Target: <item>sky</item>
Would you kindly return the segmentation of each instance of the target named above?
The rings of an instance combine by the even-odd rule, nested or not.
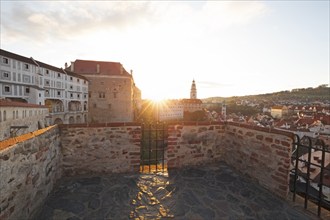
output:
[[[179,1],[25,1],[9,1],[1,0],[0,41],[1,49],[38,60],[57,67],[61,67],[77,59],[120,62],[128,72],[132,69],[135,83],[141,90],[143,99],[170,99],[189,98],[192,80],[196,81],[198,98],[217,97],[226,97],[269,93],[297,88],[316,87],[322,84],[329,84],[329,1]]]

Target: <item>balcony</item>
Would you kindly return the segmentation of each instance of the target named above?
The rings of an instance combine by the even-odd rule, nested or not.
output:
[[[167,172],[156,174],[137,174],[129,175],[121,174],[66,179],[47,201],[36,219],[44,220],[51,219],[165,219],[290,219],[308,220],[314,217],[297,208],[293,208],[290,204],[264,189],[250,179],[243,176],[223,162],[219,162],[201,166],[187,167],[179,169],[171,169]]]
[[[2,197],[0,219],[143,219],[159,219],[163,218],[178,219],[318,219],[312,201],[308,203],[308,207],[314,210],[305,210],[299,202],[293,203],[290,188],[291,153],[294,137],[289,133],[232,123],[186,123],[169,125],[160,136],[138,123],[113,123],[111,124],[84,124],[55,126],[45,131],[46,135],[33,135],[30,141],[21,139],[8,148],[3,145],[0,152],[1,172],[0,188]],[[156,151],[156,163],[145,169],[146,163],[142,159],[144,143],[155,143],[146,151],[151,152]],[[328,210],[322,209],[321,218],[328,219],[330,214]],[[161,146],[166,147],[160,149],[162,156],[157,158],[157,148]],[[146,136],[155,138],[145,142]],[[300,198],[297,194],[296,202]],[[156,131],[162,130],[156,127]]]

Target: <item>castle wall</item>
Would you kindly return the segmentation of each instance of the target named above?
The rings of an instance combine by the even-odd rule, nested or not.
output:
[[[57,179],[63,175],[67,176],[82,175],[94,175],[115,173],[138,172],[140,163],[141,125],[132,123],[110,123],[112,124],[74,125],[62,125],[48,128],[0,142],[0,169],[1,173],[0,186],[0,194],[2,198],[0,205],[1,210],[0,219],[29,219],[52,190]],[[168,146],[165,153],[168,169],[199,165],[217,160],[224,161],[245,175],[249,176],[261,185],[282,198],[287,198],[289,190],[289,177],[292,137],[291,133],[234,123],[194,123],[170,124],[168,128]]]
[[[102,124],[85,127],[79,125],[75,126],[71,125],[61,125],[62,148],[63,160],[63,173],[68,176],[89,174],[96,175],[94,174],[134,172],[138,172],[140,163],[140,150],[141,126],[136,124],[131,123],[127,124],[121,123],[113,124]]]
[[[286,198],[289,192],[289,176],[291,148],[293,137],[291,133],[284,132],[246,125],[232,123],[224,124],[212,124],[194,123],[196,124],[176,125],[171,125],[169,129],[168,148],[167,152],[168,168],[176,168],[191,165],[199,165],[216,160],[221,160],[233,167],[243,174],[247,175],[272,192],[282,197]]]
[[[0,219],[31,219],[53,189],[56,182],[61,176],[60,162],[61,158],[59,132],[57,126],[53,126],[33,132],[14,138],[8,139],[5,141],[0,142],[0,172],[1,176],[0,181]]]
[[[168,129],[168,147],[166,156],[169,168],[175,168],[190,165],[198,165],[220,159],[224,148],[223,143],[225,128],[223,124],[215,123],[209,124],[211,123],[193,123],[187,124],[182,125],[170,125]]]

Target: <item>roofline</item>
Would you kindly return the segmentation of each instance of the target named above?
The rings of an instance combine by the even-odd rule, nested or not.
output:
[[[64,68],[59,68],[45,63],[34,59],[35,58],[30,57],[30,58],[17,54],[1,49],[0,50],[0,55],[6,57],[25,62],[29,61],[28,63],[41,67],[51,70],[61,73],[69,75],[86,80],[87,81],[89,80],[85,77],[79,74],[66,70],[62,69]]]

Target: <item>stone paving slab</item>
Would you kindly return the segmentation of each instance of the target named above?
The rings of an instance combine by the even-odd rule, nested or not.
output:
[[[302,211],[294,208],[284,201],[238,174],[224,163],[217,163],[200,167],[193,167],[171,170],[165,174],[137,174],[133,175],[117,174],[93,177],[80,177],[65,179],[46,201],[40,212],[35,219],[40,220],[95,220],[112,219],[116,220],[125,219],[177,219],[181,220],[216,219],[260,219],[269,220],[277,219],[300,220],[315,219]]]

